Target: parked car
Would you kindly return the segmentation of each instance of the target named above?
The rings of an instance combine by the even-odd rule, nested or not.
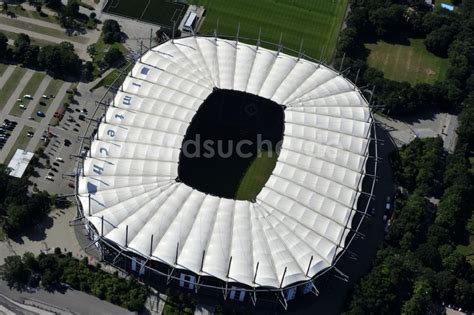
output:
[[[27,94],[23,96],[23,98],[32,100],[33,98],[31,95]]]
[[[37,114],[38,117],[45,117],[45,113],[41,111],[38,111]]]
[[[385,208],[388,212],[389,211],[391,210],[391,198],[389,195],[386,199],[386,203]]]
[[[24,104],[20,104],[19,107],[22,109],[26,109],[26,106]]]

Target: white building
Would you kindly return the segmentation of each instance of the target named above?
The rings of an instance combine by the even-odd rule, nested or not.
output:
[[[298,285],[305,293],[312,290],[312,281],[333,266],[349,244],[358,225],[352,226],[357,211],[364,213],[367,205],[356,211],[366,171],[373,121],[367,102],[353,83],[325,65],[259,47],[220,38],[188,37],[166,42],[145,53],[126,78],[101,124],[79,177],[78,196],[84,217],[101,240],[132,260],[130,269],[142,273],[154,269],[169,280],[175,279],[183,287],[196,290],[205,284],[233,292],[224,295],[237,300],[243,300],[251,295],[246,292],[277,291],[287,300],[294,298]],[[196,111],[215,88],[242,91],[263,97],[285,106],[285,125],[283,146],[273,173],[254,202],[226,199],[205,194],[177,181],[179,156],[183,139]]]

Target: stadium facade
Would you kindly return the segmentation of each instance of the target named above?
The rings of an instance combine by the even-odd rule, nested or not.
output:
[[[92,135],[90,148],[78,165],[76,191],[80,219],[85,222],[93,244],[101,251],[104,260],[118,267],[164,285],[174,285],[201,293],[216,292],[225,298],[256,303],[259,297],[276,296],[284,306],[298,294],[318,293],[315,284],[317,278],[331,270],[343,275],[337,268],[336,264],[356,236],[369,207],[375,183],[377,156],[375,127],[368,103],[358,88],[340,73],[321,63],[302,56],[291,56],[279,49],[275,51],[229,39],[193,36],[168,41],[147,51],[133,67],[114,96],[109,100],[99,125]],[[284,109],[284,127],[283,142],[275,169],[254,202],[237,200],[211,195],[188,186],[178,179],[179,159],[183,141],[194,116],[206,99],[216,90],[234,90],[256,95],[281,105]]]

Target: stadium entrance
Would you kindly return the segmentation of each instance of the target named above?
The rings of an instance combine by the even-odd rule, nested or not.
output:
[[[224,198],[247,200],[251,201],[263,187],[274,169],[283,137],[284,125],[284,111],[282,106],[270,100],[254,95],[238,91],[216,89],[203,103],[195,116],[188,129],[182,145],[178,169],[179,179],[186,184],[200,191]],[[250,191],[250,193],[237,193],[241,191]],[[251,173],[247,173],[251,168]]]

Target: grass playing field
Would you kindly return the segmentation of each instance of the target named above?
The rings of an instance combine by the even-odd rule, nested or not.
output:
[[[368,60],[369,65],[384,72],[386,78],[398,81],[406,81],[412,84],[420,82],[433,83],[438,80],[444,79],[448,65],[448,60],[443,58],[438,57],[427,51],[423,43],[423,39],[409,39],[409,45],[393,44],[381,41],[375,44],[367,44],[366,47],[371,51]]]
[[[331,60],[347,6],[349,0],[221,0],[189,0],[190,4],[203,5],[206,9],[206,14],[204,22],[199,32],[205,34],[212,34],[219,20],[218,34],[232,36],[237,33],[237,26],[240,22],[240,37],[257,38],[261,26],[263,40],[278,43],[282,32],[282,42],[284,46],[295,50],[299,50],[301,40],[304,39],[304,51],[309,56],[319,59],[323,48],[325,48],[324,59]]]
[[[257,155],[257,156],[243,176],[236,194],[236,199],[241,200],[255,200],[256,197],[260,192],[269,178],[272,172],[275,167],[278,157],[276,153],[267,151],[262,151],[261,155]]]
[[[178,3],[174,1],[166,0],[108,0],[103,11],[109,13],[127,17],[155,24],[171,27],[173,26],[173,21],[176,21],[176,26],[179,24],[187,10],[187,5],[182,3]]]

